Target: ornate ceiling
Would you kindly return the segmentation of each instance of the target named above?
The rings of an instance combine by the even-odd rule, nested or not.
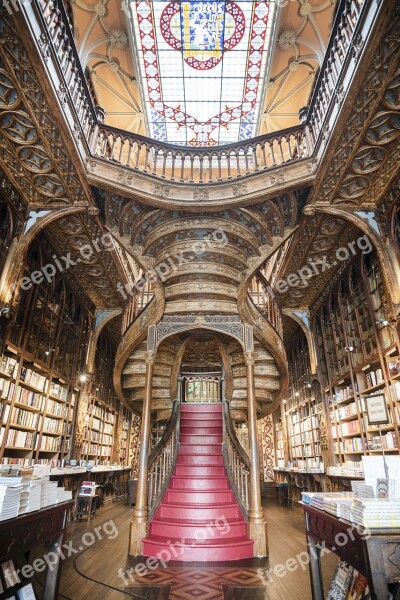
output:
[[[258,68],[257,79],[262,75],[262,71],[269,73],[269,81],[259,80],[257,96],[261,102],[259,114],[255,116],[250,111],[243,116],[248,122],[243,121],[243,136],[248,137],[285,128],[299,123],[298,111],[308,103],[315,76],[322,63],[333,17],[334,1],[321,2],[304,0],[292,0],[283,3],[283,8],[276,7],[274,2],[260,2],[255,4],[268,5],[269,15],[267,24],[265,44],[266,53],[262,63],[253,64]],[[143,99],[150,103],[146,82],[141,78],[137,55],[143,38],[138,34],[137,49],[134,45],[129,2],[112,0],[72,0],[75,37],[83,67],[88,70],[97,102],[105,111],[105,122],[116,127],[141,134],[152,133],[154,137],[163,135],[164,107],[158,113],[151,107],[142,105]],[[178,97],[178,81],[168,83],[166,79],[163,83],[171,117],[175,118],[180,110],[190,116],[196,108],[185,105],[189,98]],[[222,115],[225,108],[220,102],[233,109],[242,93],[243,83],[238,82],[238,77],[243,77],[244,67],[234,72],[234,96],[222,96],[216,91],[214,113]],[[233,56],[245,42],[238,19],[236,25],[232,23],[228,33],[232,48],[228,47],[227,59],[229,63],[229,50]],[[176,53],[173,31],[179,38],[173,21],[171,27],[157,33],[171,56]],[[231,123],[232,133],[227,137],[223,126],[213,137],[221,142],[234,141],[239,134],[239,119]],[[210,90],[207,100],[211,100],[213,85],[212,80],[197,84],[193,99],[199,101],[203,89]],[[218,48],[212,48],[208,57],[196,50],[191,58],[187,56],[185,60],[193,61],[201,58],[218,62]],[[247,0],[243,2],[218,4],[240,5],[236,13],[246,15],[254,3]],[[185,130],[174,125],[174,131],[166,137],[171,141],[179,141]],[[160,70],[160,77],[170,77],[178,74],[178,66],[166,67],[168,72]],[[145,126],[146,111],[150,111],[154,124],[150,129]],[[200,131],[196,129],[197,143],[207,144]],[[152,66],[152,76],[157,79],[158,65]],[[172,13],[180,4],[171,2]],[[204,70],[204,64],[200,64],[202,76],[208,72]],[[228,109],[227,123],[233,118]],[[227,78],[233,76],[227,65]],[[200,70],[191,68],[196,76]],[[222,74],[218,72],[214,78],[221,78]],[[242,96],[241,103],[246,102],[246,98]],[[162,8],[169,3],[162,1]],[[230,87],[225,82],[223,89]],[[221,69],[221,65],[216,65],[215,69]],[[168,37],[167,30],[173,32]],[[143,34],[150,35],[147,29]],[[246,28],[244,36],[248,35]]]

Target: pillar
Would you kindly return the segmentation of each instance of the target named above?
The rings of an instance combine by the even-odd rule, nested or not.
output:
[[[140,447],[138,466],[138,481],[136,499],[136,503],[131,522],[130,533],[130,542],[129,555],[134,556],[141,555],[143,550],[142,539],[147,536],[148,528],[148,510],[147,499],[148,477],[148,457],[150,453],[150,438],[151,416],[152,393],[153,373],[155,356],[155,352],[146,352],[146,358],[145,391],[142,415]]]
[[[254,550],[255,557],[264,557],[268,555],[267,530],[262,507],[261,496],[258,443],[258,435],[255,392],[254,369],[255,358],[253,352],[245,352],[246,371],[247,381],[248,413],[249,448],[250,470],[250,497],[249,520],[249,537],[255,541]]]

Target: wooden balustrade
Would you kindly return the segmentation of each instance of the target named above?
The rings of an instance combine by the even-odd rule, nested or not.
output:
[[[123,335],[144,309],[152,300],[154,297],[154,292],[151,284],[147,280],[144,286],[132,287],[132,293],[124,308],[122,319],[122,333]]]
[[[173,402],[173,411],[170,419],[162,437],[149,456],[148,465],[148,479],[149,483],[148,492],[148,504],[149,520],[152,519],[168,486],[174,470],[179,449],[180,415],[180,397]]]
[[[250,507],[250,460],[238,439],[231,419],[228,400],[223,400],[223,453],[225,466],[232,489],[244,516],[248,521],[248,515]]]
[[[98,133],[97,144],[94,150],[94,155],[105,160],[169,181],[191,183],[213,183],[235,179],[263,171],[310,155],[307,145],[304,127],[295,127],[276,133],[258,137],[248,141],[217,147],[192,148],[157,142],[148,138],[106,126],[101,126]]]
[[[269,322],[275,329],[282,339],[283,335],[282,312],[274,293],[270,285],[259,271],[252,279],[249,285],[248,294],[252,302],[259,311]]]
[[[342,92],[340,88],[340,81],[343,75],[349,53],[356,51],[355,32],[363,6],[366,4],[365,0],[342,0],[337,9],[330,39],[322,66],[314,88],[307,119],[311,138],[311,144],[315,145],[324,125],[327,114],[332,103],[336,98],[340,99]]]
[[[204,184],[235,180],[304,158],[312,155],[332,104],[343,93],[340,87],[343,74],[348,66],[349,53],[354,52],[357,46],[357,28],[362,10],[366,11],[371,4],[370,0],[342,0],[336,11],[336,16],[324,61],[316,83],[305,123],[300,126],[224,146],[195,148],[164,143],[104,125],[99,120],[81,65],[68,18],[62,0],[33,0],[50,41],[64,83],[59,90],[59,95],[71,98],[70,105],[74,111],[92,155],[97,157],[170,182]]]

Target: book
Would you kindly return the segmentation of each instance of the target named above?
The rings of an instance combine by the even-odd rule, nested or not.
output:
[[[29,584],[24,586],[20,588],[17,592],[17,599],[20,600],[36,600],[36,596],[32,585],[31,583]]]
[[[339,560],[338,564],[334,573],[326,598],[326,600],[346,600],[346,596],[349,589],[350,581],[351,581],[353,568],[346,561]]]

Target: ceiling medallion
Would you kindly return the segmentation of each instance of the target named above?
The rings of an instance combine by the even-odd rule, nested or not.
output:
[[[187,2],[171,2],[163,10],[160,21],[161,33],[166,42],[175,50],[182,52],[185,62],[191,67],[198,70],[206,70],[214,68],[222,59],[223,51],[230,51],[239,44],[243,37],[246,23],[243,12],[239,6],[234,2],[219,1],[215,2],[206,2],[194,0]]]

